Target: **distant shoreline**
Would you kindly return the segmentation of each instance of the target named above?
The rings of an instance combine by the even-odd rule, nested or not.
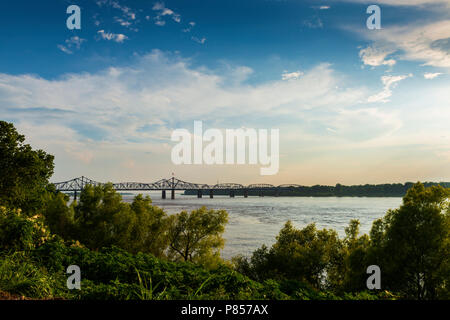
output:
[[[309,186],[287,186],[271,187],[256,189],[250,189],[246,190],[245,187],[241,189],[234,189],[233,192],[235,196],[244,196],[244,192],[246,192],[248,196],[263,196],[286,197],[402,197],[406,194],[407,190],[415,184],[411,182],[408,182],[404,184],[397,183],[399,184],[358,185],[347,186],[339,184],[335,186],[325,186],[321,185]],[[427,187],[440,185],[447,188],[450,188],[450,182],[426,182],[423,184]],[[214,195],[230,195],[230,190],[224,189],[214,189],[213,191]],[[197,190],[186,190],[183,195],[197,195]],[[209,196],[209,190],[203,190],[203,196]]]

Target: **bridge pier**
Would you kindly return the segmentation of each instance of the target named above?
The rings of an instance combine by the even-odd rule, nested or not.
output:
[[[234,198],[235,197],[235,193],[234,190],[230,190],[230,194],[229,194],[231,198]]]
[[[78,200],[77,199],[77,190],[74,190],[74,201]]]
[[[244,192],[244,198],[248,198],[248,189],[245,189]]]
[[[197,191],[197,196],[198,198],[202,198],[202,191],[203,190],[199,189]]]
[[[175,199],[175,191],[173,188],[171,191],[171,199]]]
[[[211,189],[209,193],[209,197],[212,198],[213,198],[213,190]]]
[[[162,199],[166,199],[166,190],[162,190]]]
[[[262,190],[259,192],[259,197],[264,197],[264,194]]]

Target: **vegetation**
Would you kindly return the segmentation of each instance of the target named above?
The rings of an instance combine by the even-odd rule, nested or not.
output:
[[[399,209],[388,211],[385,217],[374,222],[369,235],[359,235],[359,221],[353,219],[346,230],[346,237],[341,239],[334,230],[318,230],[314,223],[298,230],[289,220],[277,236],[276,243],[269,248],[263,245],[249,257],[235,257],[232,262],[220,259],[220,251],[224,243],[222,236],[227,220],[227,212],[220,210],[201,209],[168,216],[161,208],[153,206],[149,197],[136,196],[132,203],[125,203],[111,185],[87,186],[81,193],[79,202],[69,203],[68,196],[57,192],[47,180],[53,168],[53,157],[30,148],[11,124],[1,122],[0,142],[2,167],[0,203],[0,297],[49,299],[450,299],[450,225],[449,190],[439,186],[426,187],[420,183],[415,184],[408,190]],[[379,265],[382,273],[382,290],[366,290],[367,270],[368,265]],[[69,290],[66,286],[68,265],[79,265],[82,273],[81,290]],[[6,176],[10,171],[19,170],[26,178],[18,175]]]
[[[283,186],[264,189],[263,194],[266,196],[319,197],[401,197],[405,196],[407,191],[415,184],[411,182],[405,182],[407,183],[382,184],[374,185],[370,184],[362,185],[353,185],[349,186],[338,184],[334,186],[319,185],[309,186]],[[434,182],[425,182],[423,186],[428,187],[440,185],[445,188],[450,188],[450,182],[442,182],[438,183]],[[249,189],[247,194],[250,196],[260,196],[260,190],[256,189]],[[214,189],[214,195],[228,195],[229,190]],[[245,189],[238,190],[235,190],[235,195],[240,196],[244,195]],[[196,195],[197,190],[186,190],[184,194],[192,195]]]
[[[313,223],[298,231],[289,221],[280,232],[274,245],[269,250],[265,245],[254,252],[250,259],[241,257],[235,258],[237,270],[255,280],[262,281],[273,278],[279,281],[299,281],[310,285],[319,290],[330,290],[338,295],[347,292],[357,293],[365,290],[367,277],[366,268],[371,265],[377,265],[381,268],[383,288],[391,292],[395,292],[399,297],[410,299],[448,299],[450,292],[450,221],[449,190],[439,186],[425,188],[421,183],[417,183],[407,193],[399,209],[388,211],[385,217],[374,222],[369,235],[359,235],[359,221],[353,219],[346,231],[345,239],[340,240],[334,230],[317,230]]]

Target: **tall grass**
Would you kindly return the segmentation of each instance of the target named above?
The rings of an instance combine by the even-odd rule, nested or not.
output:
[[[60,281],[57,281],[54,276],[49,275],[46,269],[36,265],[28,258],[26,256],[24,252],[15,252],[13,253],[6,253],[0,254],[0,290],[15,294],[37,299],[52,298],[55,296],[55,290],[61,287]]]

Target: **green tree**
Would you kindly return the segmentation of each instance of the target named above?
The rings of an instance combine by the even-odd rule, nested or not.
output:
[[[128,241],[128,245],[124,244],[122,247],[132,253],[143,252],[151,253],[158,257],[163,257],[167,246],[167,239],[166,235],[167,227],[167,215],[162,209],[151,205],[152,202],[149,196],[144,197],[141,195],[137,195],[131,204],[131,210],[135,216],[134,223],[131,228],[130,237]]]
[[[12,208],[21,208],[23,213],[27,214],[31,214],[41,209],[44,204],[42,197],[48,184],[48,180],[53,173],[54,165],[53,163],[54,157],[41,150],[33,150],[29,144],[25,144],[25,137],[17,132],[13,124],[4,121],[0,121],[0,204]]]
[[[224,230],[224,226],[228,220],[228,215],[226,211],[222,210],[208,210],[204,207],[189,213],[183,211],[178,214],[169,216],[168,227],[168,231],[169,257],[175,260],[191,261],[203,263],[209,265],[214,265],[220,258],[220,249],[224,246],[224,241],[222,237]]]
[[[371,232],[372,242],[372,259],[377,260],[382,272],[382,284],[393,291],[400,292],[408,298],[427,299],[434,299],[449,292],[450,280],[450,227],[449,190],[439,186],[433,186],[426,189],[422,183],[416,183],[407,193],[403,199],[403,203],[399,209],[390,210],[382,220],[375,222]]]
[[[69,196],[65,194],[58,192],[48,192],[45,196],[45,206],[43,210],[43,214],[45,218],[45,223],[49,228],[51,233],[56,234],[65,239],[72,239],[76,238],[75,221],[75,211],[74,213],[75,202],[69,205]]]
[[[82,191],[80,195],[80,201],[75,208],[75,219],[77,226],[77,234],[78,240],[89,248],[97,250],[103,247],[107,247],[117,243],[122,244],[127,242],[132,227],[135,223],[134,217],[128,204],[123,202],[121,195],[114,190],[112,184],[106,184],[98,186],[87,185]]]
[[[249,262],[244,259],[240,258],[234,261],[238,264],[238,269],[255,279],[262,281],[267,279],[290,280],[307,283],[316,288],[324,288],[328,287],[327,274],[333,269],[340,252],[341,244],[337,234],[334,230],[317,230],[315,224],[310,224],[302,229],[296,229],[289,220],[280,231],[275,244],[269,250],[265,245],[254,252]]]
[[[350,221],[349,226],[345,230],[346,235],[339,250],[338,259],[335,259],[333,266],[328,273],[328,281],[330,282],[330,286],[337,292],[341,293],[346,292],[359,292],[366,289],[366,283],[367,275],[366,271],[369,264],[367,252],[369,251],[370,241],[369,236],[365,234],[360,236],[359,228],[360,224],[359,220],[354,219]]]
[[[151,253],[159,257],[163,257],[167,246],[166,236],[167,226],[167,216],[162,209],[152,206],[150,197],[137,195],[131,204],[123,202],[120,194],[116,192],[111,184],[96,186],[87,185],[80,194],[80,202],[74,206],[74,218],[76,234],[73,234],[72,240],[78,240],[89,248],[96,250],[113,245],[133,253]],[[53,215],[49,215],[49,222],[52,217],[59,217],[51,225],[55,226],[71,219],[71,209],[59,202],[56,202],[62,206],[55,208]]]

